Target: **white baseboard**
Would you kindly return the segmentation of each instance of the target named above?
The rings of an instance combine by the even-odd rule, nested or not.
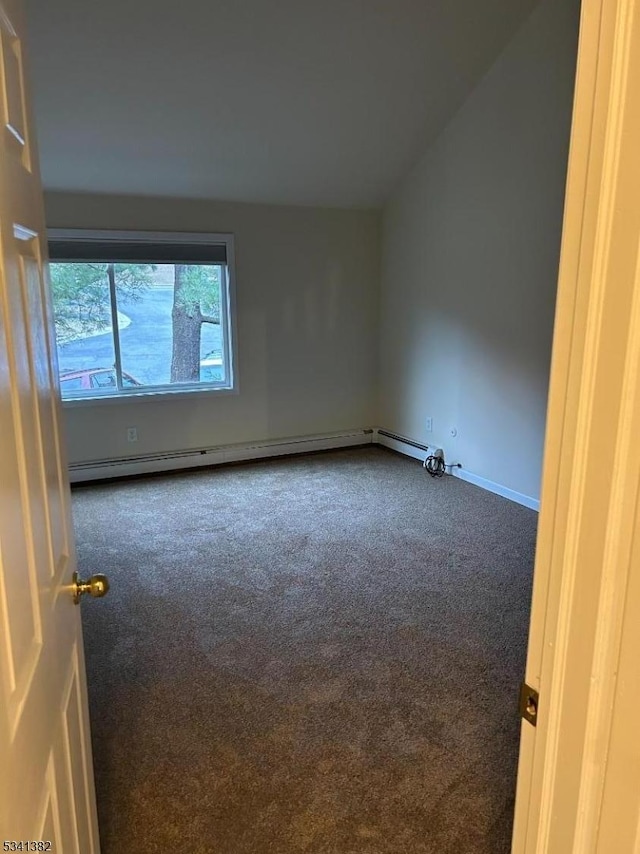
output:
[[[539,500],[533,498],[487,479],[474,474],[462,468],[454,468],[452,474],[458,478],[515,502],[536,511],[539,511],[540,504]]]
[[[291,437],[284,439],[165,453],[73,464],[69,466],[69,479],[73,483],[220,465],[228,463],[357,446],[368,444],[378,444],[422,462],[431,451],[428,447],[396,434],[386,435],[378,428],[356,430],[340,433],[300,437]],[[534,510],[539,510],[539,501],[461,468],[453,470],[454,476]]]
[[[285,439],[199,449],[179,452],[145,455],[137,457],[93,461],[69,465],[70,483],[98,480],[217,465],[248,460],[255,460],[279,456],[358,446],[372,443],[374,432],[371,428],[320,436],[292,437]]]
[[[453,468],[451,472],[454,476],[472,484],[539,512],[540,501],[492,481],[474,474],[463,468]],[[378,428],[374,433],[373,442],[389,448],[409,457],[423,461],[431,450],[418,447],[413,440],[395,435],[390,437],[378,432],[383,428]]]

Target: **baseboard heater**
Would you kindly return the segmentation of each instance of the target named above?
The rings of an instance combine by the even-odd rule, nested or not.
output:
[[[69,475],[71,483],[109,479],[159,472],[172,471],[280,456],[299,454],[372,444],[375,431],[371,428],[332,434],[286,438],[261,442],[211,447],[90,461],[69,465]]]
[[[478,476],[462,467],[455,467],[448,470],[448,474],[534,510],[539,511],[539,500],[521,493],[485,478]],[[376,436],[373,441],[404,455],[424,462],[425,457],[435,450],[435,446],[427,446],[407,437],[379,428],[376,432]]]
[[[286,438],[243,444],[220,446],[84,462],[70,465],[69,474],[71,484],[180,470],[320,451],[377,444],[424,462],[431,448],[408,437],[380,428],[365,428],[329,434]],[[454,469],[451,474],[473,484],[535,510],[539,510],[539,501],[487,480],[462,469]]]
[[[429,451],[429,446],[417,442],[409,438],[379,428],[376,432],[380,436],[396,441],[420,450],[426,453]]]
[[[409,438],[378,427],[376,431],[376,436],[373,441],[383,446],[409,457],[422,461],[424,460],[431,450],[429,446],[418,442]]]

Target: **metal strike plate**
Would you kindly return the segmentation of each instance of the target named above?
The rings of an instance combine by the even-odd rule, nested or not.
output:
[[[526,682],[523,682],[521,687],[519,709],[521,717],[535,727],[537,722],[539,695],[537,691],[529,686]]]

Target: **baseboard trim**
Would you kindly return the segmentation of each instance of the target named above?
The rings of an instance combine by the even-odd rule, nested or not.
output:
[[[457,469],[453,469],[453,476],[493,493],[508,499],[514,502],[539,512],[540,503],[539,500],[518,492],[502,485],[472,473],[462,468]]]
[[[217,466],[255,460],[297,455],[374,444],[380,445],[403,455],[423,462],[431,448],[414,440],[381,428],[365,428],[356,430],[332,434],[296,437],[259,442],[154,454],[116,459],[92,461],[69,465],[69,479],[72,484],[182,471],[196,468]],[[539,511],[539,501],[468,471],[462,468],[452,470],[453,475],[472,484],[534,510]]]
[[[296,455],[372,444],[374,431],[370,428],[320,436],[292,437],[286,439],[197,449],[179,452],[78,463],[69,466],[69,480],[75,484],[90,481],[109,480],[204,467],[209,467],[267,458]]]
[[[475,474],[463,468],[453,468],[451,473],[456,477],[474,485],[536,511],[539,511],[540,501],[533,498]],[[417,460],[424,461],[430,450],[430,447],[378,427],[374,434],[373,442]]]

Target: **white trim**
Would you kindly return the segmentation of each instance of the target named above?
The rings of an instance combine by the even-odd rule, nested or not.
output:
[[[636,153],[640,143],[639,65],[640,61],[640,0],[595,0],[583,2],[574,116],[565,208],[543,476],[542,508],[538,536],[526,681],[540,691],[537,728],[523,724],[513,840],[513,854],[639,851],[638,820],[640,813],[636,729],[640,684],[637,678],[637,637],[623,658],[623,639],[633,637],[640,620],[639,598],[632,584],[637,578],[637,509],[640,496],[640,458],[636,439],[640,422],[640,397],[637,392],[640,351],[639,265],[640,200]],[[593,478],[590,465],[605,444],[612,464]],[[629,724],[622,738],[613,731],[617,713],[624,711]]]
[[[454,467],[450,473],[456,477],[488,491],[539,512],[540,504],[539,500],[526,495],[461,468]],[[412,440],[405,436],[406,442],[399,437],[394,439],[379,433],[382,428],[376,428],[373,441],[378,444],[391,449],[411,458],[423,461],[430,451],[415,447],[411,444]]]
[[[226,344],[228,390],[236,394],[239,392],[237,311],[236,294],[236,274],[235,241],[233,234],[226,234],[226,265],[223,269],[226,274],[226,327],[227,331],[225,336]]]
[[[133,401],[137,403],[144,401],[163,402],[173,401],[177,398],[189,397],[189,399],[213,395],[236,395],[240,393],[237,385],[233,388],[203,383],[199,384],[176,388],[175,386],[151,386],[145,391],[140,391],[125,389],[119,395],[106,394],[83,398],[67,398],[61,399],[62,409],[70,408],[109,405],[119,405]]]
[[[84,481],[219,465],[226,463],[304,453],[370,444],[378,444],[423,463],[429,451],[414,447],[410,442],[380,434],[380,428],[363,428],[343,433],[295,437],[249,443],[180,450],[129,457],[91,461],[69,465],[70,482],[75,483]],[[516,491],[462,469],[454,469],[453,474],[460,479],[537,511],[539,507],[539,501]]]
[[[540,505],[540,501],[485,478],[467,471],[463,468],[454,468],[452,471],[453,476],[493,493],[536,511],[539,511]]]
[[[209,466],[281,456],[372,444],[374,431],[370,429],[361,429],[342,433],[314,436],[292,437],[283,439],[153,454],[136,457],[94,461],[69,465],[69,476],[72,483]]]

